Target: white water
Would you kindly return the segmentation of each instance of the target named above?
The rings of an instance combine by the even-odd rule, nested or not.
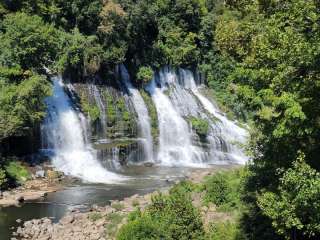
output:
[[[248,137],[248,133],[245,129],[240,127],[225,117],[215,105],[199,91],[199,87],[196,84],[193,73],[188,70],[180,69],[180,74],[182,78],[185,88],[190,89],[193,93],[199,100],[206,111],[207,111],[220,121],[215,121],[215,127],[219,129],[221,138],[225,139],[228,144],[226,149],[231,158],[238,163],[244,164],[248,159],[240,148],[235,145],[235,143],[243,144],[247,141]],[[212,145],[216,145],[217,142],[212,135],[210,139]]]
[[[71,100],[64,90],[64,85],[60,77],[53,77],[53,95],[46,99],[47,109],[47,116],[42,127],[43,143],[47,149],[53,150],[54,154],[52,161],[53,165],[60,171],[64,172],[65,174],[77,177],[89,182],[108,183],[116,183],[123,179],[120,176],[104,169],[100,163],[96,158],[93,150],[86,140],[87,134],[85,117],[80,113],[74,110],[71,104]]]
[[[106,130],[106,111],[105,106],[102,100],[101,95],[99,90],[95,84],[89,85],[92,88],[91,91],[94,97],[96,103],[98,107],[100,112],[100,116],[99,116],[102,129],[100,129],[104,132],[100,135],[105,136]]]
[[[120,65],[120,72],[122,80],[130,94],[133,104],[138,116],[138,121],[139,131],[140,137],[142,141],[144,154],[145,159],[143,160],[152,162],[153,160],[153,141],[151,133],[151,128],[150,119],[147,107],[146,106],[142,97],[139,92],[132,84],[130,80],[130,77],[124,65]]]
[[[187,122],[182,118],[177,110],[171,102],[169,98],[165,93],[168,89],[164,85],[165,82],[169,81],[172,76],[169,72],[165,72],[161,71],[158,81],[161,86],[160,88],[156,86],[156,79],[154,78],[147,89],[151,95],[157,110],[159,131],[159,149],[157,159],[158,162],[163,165],[170,165],[174,166],[178,165],[191,166],[200,166],[202,157],[202,151],[192,145],[191,134]]]
[[[160,134],[159,139],[160,144],[158,155],[158,160],[161,164],[170,165],[189,165],[202,166],[205,164],[220,164],[237,163],[242,164],[246,162],[247,158],[238,144],[245,144],[248,134],[245,130],[226,118],[214,105],[211,101],[201,94],[195,82],[193,75],[191,71],[181,69],[177,72],[168,67],[164,67],[159,71],[159,75],[155,77],[148,88],[157,109],[159,124],[159,130]],[[189,116],[205,119],[210,123],[209,132],[207,138],[207,143],[203,144],[194,138],[195,134],[184,118],[191,117]]]

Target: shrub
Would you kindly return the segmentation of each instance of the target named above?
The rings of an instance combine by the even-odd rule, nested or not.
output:
[[[223,174],[222,173],[219,173],[215,174],[209,178],[207,180],[205,184],[206,192],[205,197],[205,201],[207,202],[211,202],[219,206],[226,203],[228,199],[228,196],[227,196],[230,191],[227,180],[225,179]]]
[[[241,185],[242,177],[244,173],[244,170],[235,170],[233,171],[228,171],[220,172],[208,177],[205,181],[204,186],[206,192],[205,193],[204,202],[207,203],[211,202],[218,206],[220,210],[229,211],[238,209],[242,207],[241,198],[240,200],[241,190]]]
[[[176,239],[183,240],[192,239],[194,240],[199,239],[204,239],[205,236],[202,222],[198,210],[193,206],[189,195],[181,188],[176,188],[169,192],[171,193],[167,196],[160,194],[153,197],[151,205],[142,213],[139,210],[134,212],[134,214],[129,216],[129,222],[121,228],[117,238],[118,240],[127,239]]]
[[[106,220],[109,221],[107,225],[106,226],[106,232],[108,236],[107,239],[113,238],[111,239],[113,239],[117,231],[119,225],[122,221],[123,217],[124,216],[118,213],[112,212],[114,213],[111,213],[106,216]]]
[[[195,191],[197,192],[201,191],[201,185],[199,185],[195,184],[188,180],[184,180],[180,182],[172,187],[170,190],[171,193],[179,191],[181,192],[190,193]]]
[[[132,206],[136,207],[140,205],[139,201],[136,199],[135,198],[132,202]]]
[[[5,164],[5,169],[8,175],[16,181],[20,183],[21,183],[29,179],[30,178],[30,174],[26,168],[20,162],[16,161],[10,161],[6,166]]]
[[[125,206],[121,203],[113,203],[112,202],[111,207],[118,211],[122,210],[124,207]]]
[[[94,222],[102,218],[102,214],[101,213],[93,212],[95,213],[90,213],[88,217],[89,217],[90,220]]]
[[[153,197],[151,205],[143,212],[138,210],[129,215],[129,222],[121,228],[117,237],[117,240],[128,239],[176,239],[182,240],[193,239],[204,239],[205,236],[202,222],[198,210],[193,206],[189,195],[183,185],[179,185],[179,186],[171,190],[169,195],[167,196],[160,194]]]
[[[168,239],[178,239],[182,240],[187,239],[202,239],[204,235],[204,231],[203,226],[200,215],[196,208],[192,204],[191,199],[189,195],[182,191],[171,191],[169,196],[159,196],[153,200],[150,211],[155,220],[160,219],[159,221],[162,223],[165,234]]]
[[[5,170],[1,169],[0,170],[0,190],[1,188],[6,182],[7,181],[6,176]]]
[[[215,223],[211,224],[207,239],[210,240],[244,240],[246,239],[244,235],[239,227],[240,226],[236,223],[231,222],[227,221],[228,222],[223,222]]]
[[[131,221],[127,224],[122,227],[119,232],[117,236],[117,240],[156,240],[161,239],[162,234],[156,222],[150,216],[146,214],[147,215],[140,216],[138,219]]]
[[[153,76],[153,72],[152,68],[148,66],[146,67],[147,66],[144,66],[140,67],[137,73],[137,80],[139,80],[142,84],[146,84],[151,80]]]
[[[209,124],[207,120],[199,118],[193,117],[192,116],[189,120],[190,124],[191,122],[192,127],[200,137],[204,137],[207,136],[209,129]]]

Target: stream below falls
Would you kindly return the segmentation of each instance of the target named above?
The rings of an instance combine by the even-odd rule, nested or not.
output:
[[[91,206],[96,204],[101,206],[109,204],[111,200],[122,200],[127,197],[137,194],[141,195],[145,194],[169,187],[177,181],[185,178],[190,175],[193,170],[198,170],[194,168],[174,167],[164,167],[156,166],[152,167],[136,166],[131,166],[123,169],[123,175],[127,176],[128,180],[119,184],[101,184],[83,183],[81,182],[67,186],[62,190],[53,193],[49,193],[44,199],[25,203],[18,207],[10,207],[0,208],[0,239],[5,240],[10,239],[13,232],[25,221],[37,218],[50,217],[54,222],[58,222],[65,213],[74,209],[78,209],[82,211],[88,210]],[[215,165],[217,166],[210,166],[216,170],[230,168],[231,166]],[[17,219],[21,219],[21,223],[17,223]]]

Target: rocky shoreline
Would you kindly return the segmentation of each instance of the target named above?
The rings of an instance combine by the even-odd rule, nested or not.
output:
[[[112,201],[111,204],[103,207],[93,206],[86,212],[82,212],[79,210],[73,210],[69,212],[57,223],[53,223],[52,219],[48,218],[36,219],[24,222],[22,226],[18,228],[11,239],[12,240],[20,239],[23,240],[75,240],[100,240],[115,239],[116,232],[125,222],[126,224],[128,214],[137,208],[144,209],[151,201],[152,195],[161,192],[165,194],[169,190],[165,189],[162,189],[158,191],[141,196],[137,195],[137,194],[119,201]],[[214,205],[204,206],[201,205],[201,193],[195,193],[192,197],[194,206],[198,207],[201,211],[202,218],[204,223],[210,222],[212,218],[225,219],[231,219],[231,217],[223,213],[217,212]],[[198,183],[202,181],[204,177],[213,174],[217,170],[211,169],[209,170],[195,170],[187,179],[195,183]]]
[[[64,187],[65,183],[69,181],[70,179],[62,174],[61,172],[55,171],[52,167],[46,166],[38,170],[30,168],[29,170],[32,174],[32,179],[27,180],[19,186],[15,188],[0,192],[0,207],[18,206],[26,201],[32,201],[40,199],[45,197],[48,193],[55,192],[62,189]]]

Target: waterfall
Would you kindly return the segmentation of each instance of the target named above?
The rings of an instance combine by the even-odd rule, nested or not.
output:
[[[243,144],[247,141],[248,137],[248,133],[245,129],[240,127],[223,115],[217,107],[207,98],[201,93],[195,81],[193,73],[190,70],[180,69],[180,74],[185,88],[190,89],[200,102],[206,111],[207,111],[220,121],[215,122],[214,127],[219,129],[221,137],[229,143],[226,147],[228,152],[226,152],[232,159],[238,163],[244,164],[248,158],[244,154],[239,147],[238,147],[233,143],[238,143]],[[212,138],[215,138],[211,135],[209,139],[214,146],[216,141],[216,140]]]
[[[151,95],[157,110],[159,124],[159,150],[157,159],[160,164],[167,165],[184,165],[188,166],[199,164],[201,164],[202,155],[202,151],[195,146],[192,145],[192,136],[187,123],[182,117],[174,106],[169,98],[164,92],[168,90],[165,85],[168,78],[172,77],[169,72],[161,71],[159,76],[153,79],[149,86],[148,85],[147,90]],[[157,83],[159,83],[161,87],[156,87]]]
[[[110,172],[103,168],[99,161],[95,158],[95,153],[91,147],[87,140],[87,135],[86,120],[82,113],[78,112],[73,108],[71,100],[64,90],[65,87],[61,78],[62,77],[53,77],[53,95],[44,100],[47,106],[47,114],[42,127],[42,131],[43,147],[52,150],[54,153],[52,160],[53,165],[60,171],[64,172],[65,174],[77,177],[89,182],[111,183],[119,182],[122,178],[117,174]]]
[[[164,67],[155,76],[147,89],[150,93],[157,109],[160,135],[159,140],[160,145],[158,155],[158,161],[167,165],[190,165],[217,164],[238,163],[243,164],[247,159],[238,143],[245,144],[247,137],[247,132],[225,117],[220,112],[209,99],[202,95],[198,87],[195,82],[192,72],[187,70],[182,69],[174,70],[169,67]],[[205,119],[209,124],[209,130],[205,143],[196,139],[195,134],[190,126],[186,121],[190,116]]]
[[[144,155],[144,160],[153,162],[153,141],[151,133],[151,127],[149,113],[147,108],[142,97],[139,92],[132,84],[130,80],[130,77],[127,71],[127,70],[123,64],[120,65],[120,70],[121,78],[129,93],[130,93],[130,97],[132,101],[136,112],[138,116],[138,121],[139,133],[143,146]]]
[[[106,109],[101,97],[100,91],[99,90],[95,84],[91,84],[89,85],[91,89],[90,89],[94,97],[96,103],[99,109],[100,115],[99,117],[101,126],[101,131],[102,129],[101,136],[103,136],[104,137],[106,133]]]

